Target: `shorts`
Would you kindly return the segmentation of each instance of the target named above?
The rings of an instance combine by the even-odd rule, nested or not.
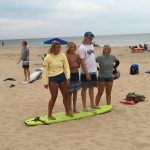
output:
[[[114,80],[113,77],[98,77],[98,82],[112,82]]]
[[[84,88],[97,87],[97,77],[96,72],[92,72],[94,73],[89,73],[91,78],[91,80],[90,81],[86,80],[86,74],[85,73],[81,73],[80,77],[81,83],[81,87]]]
[[[71,73],[70,84],[69,88],[69,92],[73,92],[81,89],[81,84],[79,80],[79,73],[77,72],[75,73]]]
[[[27,69],[29,68],[29,61],[22,61],[22,68]]]
[[[66,81],[66,77],[64,73],[61,73],[61,74],[51,77],[48,78],[49,84],[51,83],[55,83],[59,85],[64,83]]]

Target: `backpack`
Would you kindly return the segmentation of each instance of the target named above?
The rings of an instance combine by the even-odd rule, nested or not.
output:
[[[138,64],[132,64],[130,67],[130,74],[132,75],[139,74],[139,68]]]
[[[129,101],[134,101],[135,103],[139,102],[143,102],[145,100],[145,96],[144,95],[140,95],[133,92],[134,93],[128,93],[126,96],[126,100]]]

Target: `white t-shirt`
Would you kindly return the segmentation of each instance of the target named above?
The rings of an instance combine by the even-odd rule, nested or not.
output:
[[[97,67],[94,53],[94,48],[93,44],[89,45],[80,44],[82,45],[79,47],[79,56],[80,58],[85,60],[85,64],[87,68],[88,72],[88,73],[92,73],[97,71]],[[83,69],[81,67],[81,73],[84,73]]]

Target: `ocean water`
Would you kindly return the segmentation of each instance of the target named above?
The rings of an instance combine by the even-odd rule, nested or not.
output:
[[[111,35],[103,35],[95,36],[94,41],[96,43],[100,45],[101,46],[105,45],[103,44],[108,44],[112,46],[126,46],[142,44],[150,44],[150,33],[146,33],[148,34],[129,34]],[[26,39],[20,39],[4,40],[5,45],[8,46],[20,46],[21,42],[24,40],[28,41],[28,43],[30,47],[43,46],[49,46],[44,44],[43,45],[43,41],[53,38],[53,37],[49,38],[44,38]],[[83,37],[81,36],[77,36],[79,37],[58,37],[68,41],[72,41],[76,43],[78,45],[80,45],[82,41]],[[0,40],[0,44],[2,41],[3,40]]]

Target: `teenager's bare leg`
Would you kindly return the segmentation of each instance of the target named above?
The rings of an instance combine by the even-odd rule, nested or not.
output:
[[[76,108],[77,96],[77,91],[74,91],[73,94],[73,112],[75,113],[79,113],[79,110],[78,112]]]
[[[86,101],[86,94],[87,88],[82,88],[81,93],[82,100],[83,104],[83,111],[89,111],[87,110]]]
[[[48,105],[48,118],[54,120],[52,119],[56,119],[52,116],[52,113],[55,103],[58,93],[58,85],[55,83],[50,83],[49,85],[49,89],[51,94],[51,98]]]
[[[111,103],[111,94],[113,83],[114,82],[107,82],[105,83],[106,85],[106,97],[107,105],[110,105]]]
[[[72,92],[69,92],[69,105],[68,103],[70,111],[72,112],[73,111],[72,108]]]
[[[59,86],[60,88],[61,94],[62,92],[64,106],[65,106],[66,115],[68,116],[72,116],[72,111],[71,113],[69,108],[72,106],[69,106],[69,96],[68,92],[69,94],[68,87],[67,79],[64,83]]]
[[[89,94],[90,98],[91,108],[95,108],[94,97],[94,87],[90,87],[89,90]]]
[[[96,96],[95,103],[97,108],[99,105],[99,103],[102,95],[104,91],[105,86],[105,82],[98,82],[97,84],[98,92]]]
[[[24,73],[25,81],[27,81],[27,70],[28,69],[24,68]]]
[[[28,82],[30,79],[30,71],[28,67],[27,72]]]

